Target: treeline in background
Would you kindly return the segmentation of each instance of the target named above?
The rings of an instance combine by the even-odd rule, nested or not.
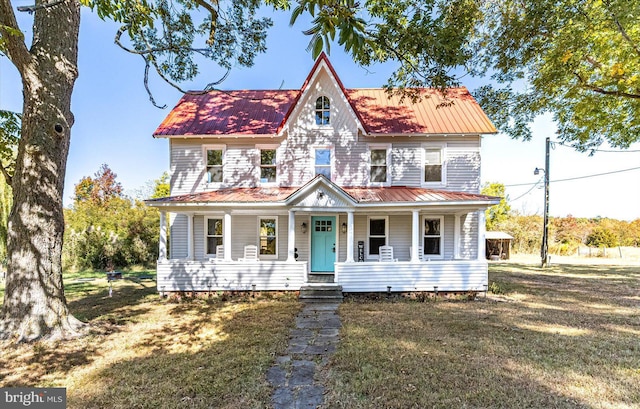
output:
[[[565,217],[549,217],[549,253],[559,255],[576,255],[579,251],[586,252],[585,247],[601,249],[619,247],[640,247],[640,218],[633,221],[626,221],[605,217],[579,218],[569,215]],[[504,185],[499,183],[489,183],[484,185],[482,194],[504,197],[501,203],[488,209],[486,213],[486,223],[487,231],[502,231],[512,235],[511,252],[529,254],[536,254],[540,251],[542,239],[543,219],[542,215],[524,215],[512,210],[505,195]]]

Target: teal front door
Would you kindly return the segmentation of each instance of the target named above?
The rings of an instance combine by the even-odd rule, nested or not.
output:
[[[322,272],[333,273],[334,269],[336,241],[335,217],[312,217],[311,224],[311,272]]]

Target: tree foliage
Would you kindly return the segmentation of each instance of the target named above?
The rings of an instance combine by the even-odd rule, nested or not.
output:
[[[170,196],[170,178],[168,172],[165,171],[159,178],[153,181],[153,193],[151,196],[152,199],[166,197]]]
[[[498,228],[509,216],[511,209],[510,205],[508,203],[508,198],[505,192],[505,188],[504,184],[493,182],[486,182],[481,191],[482,194],[492,196],[501,197],[500,203],[490,207],[485,211],[486,229],[489,231],[493,231],[498,230]]]
[[[151,266],[158,258],[159,212],[155,209],[147,207],[142,201],[129,199],[123,196],[121,186],[115,175],[105,163],[93,177],[83,177],[76,186],[76,199],[72,208],[65,210],[65,241],[63,255],[63,261],[66,268],[88,268],[108,270],[118,267],[134,265]]]
[[[516,138],[527,139],[531,137],[530,122],[538,115],[551,112],[558,126],[558,138],[583,150],[594,148],[606,140],[613,146],[624,148],[640,139],[640,3],[626,0],[563,0],[559,1],[473,0],[371,0],[364,2],[349,0],[303,0],[294,11],[292,23],[298,13],[307,10],[315,18],[306,33],[312,37],[310,46],[315,56],[336,37],[357,62],[366,66],[376,62],[396,61],[400,64],[387,83],[390,90],[416,98],[417,94],[411,92],[410,87],[436,87],[445,92],[447,87],[458,85],[465,74],[483,78],[488,82],[473,93],[500,130]]]
[[[102,204],[114,198],[122,197],[123,189],[120,182],[116,181],[117,175],[111,170],[107,164],[103,164],[95,174],[93,178],[88,176],[82,178],[75,186],[75,190],[74,201],[77,203],[86,201],[90,201],[98,204]]]

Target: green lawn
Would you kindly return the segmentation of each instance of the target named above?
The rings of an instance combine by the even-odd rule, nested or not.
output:
[[[411,301],[352,301],[341,304],[340,310],[343,326],[339,347],[325,374],[328,388],[328,408],[442,408],[461,407],[484,408],[490,407],[513,408],[535,407],[578,408],[629,408],[640,406],[640,267],[619,267],[555,266],[544,271],[528,265],[495,264],[490,267],[490,280],[498,293],[477,301],[429,301],[422,303]]]

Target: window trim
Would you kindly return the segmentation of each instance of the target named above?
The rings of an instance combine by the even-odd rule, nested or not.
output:
[[[204,248],[203,252],[206,257],[216,257],[216,253],[207,253],[208,239],[210,237],[222,237],[222,243],[224,246],[224,217],[220,216],[205,216],[204,219]],[[222,233],[220,236],[216,235],[209,236],[208,231],[208,220],[220,220],[222,224]]]
[[[370,224],[371,220],[385,220],[385,236],[384,234],[385,241],[384,245],[388,245],[389,241],[389,216],[367,216],[367,230],[366,253],[366,258],[369,259],[375,260],[379,259],[379,254],[371,254],[370,241],[371,235],[370,228]],[[381,237],[379,236],[373,236],[376,237]]]
[[[447,151],[447,143],[427,143],[421,145],[421,187],[441,187],[446,186],[447,182],[447,161],[446,157]],[[441,165],[441,181],[437,182],[426,182],[425,179],[426,154],[425,149],[431,149],[433,150],[440,149]]]
[[[258,258],[261,259],[278,259],[278,255],[279,251],[278,252],[279,242],[279,225],[278,216],[274,215],[273,216],[269,215],[262,215],[257,217],[257,236]],[[275,238],[276,242],[275,247],[275,255],[267,254],[261,254],[261,247],[260,242],[262,237],[260,233],[260,226],[261,220],[268,220],[275,219]],[[264,237],[270,237],[269,235]]]
[[[226,145],[220,144],[214,144],[210,145],[202,145],[203,155],[203,168],[205,183],[206,187],[219,187],[225,183],[226,152]],[[222,171],[222,182],[209,182],[207,179],[207,169],[208,165],[207,160],[207,152],[210,150],[222,150],[222,163],[221,167]]]
[[[369,186],[390,186],[392,178],[391,173],[392,144],[369,144],[367,152],[368,154],[367,159],[368,167],[368,171],[367,178]],[[386,150],[386,165],[387,170],[386,177],[387,175],[387,180],[383,182],[375,182],[371,180],[371,169],[372,165],[371,160],[371,151],[376,150],[382,150]]]
[[[444,259],[444,253],[444,216],[442,215],[423,215],[421,222],[421,246],[423,249],[423,258],[426,259],[428,258],[433,259]],[[424,237],[436,237],[435,235],[429,236],[425,235],[425,220],[439,220],[440,226],[440,235],[439,233],[440,242],[439,244],[440,254],[426,254],[424,246]]]
[[[261,144],[254,146],[257,150],[257,177],[258,185],[263,186],[279,186],[280,177],[279,172],[280,168],[278,148],[280,146],[273,144],[266,144],[260,145]],[[275,182],[261,182],[261,171],[262,167],[261,160],[261,150],[275,150],[276,154],[275,173]]]
[[[335,180],[335,151],[333,145],[318,145],[312,147],[311,165],[312,169],[312,178],[314,178],[319,174],[316,171],[316,163],[315,165],[316,157],[316,152],[319,150],[329,150],[331,155],[329,167],[331,177],[330,180],[333,181]],[[325,165],[319,165],[324,167]]]
[[[331,109],[332,103],[331,98],[325,94],[321,94],[314,100],[313,111],[313,124],[315,127],[324,128],[332,126],[331,113]],[[328,119],[328,123],[326,124],[321,123],[319,124],[316,117],[319,111],[320,113],[328,112],[329,114]],[[326,98],[329,104],[329,108],[324,110],[324,104],[322,109],[317,109],[316,107],[317,101],[322,98]],[[322,119],[325,116],[321,115]]]

